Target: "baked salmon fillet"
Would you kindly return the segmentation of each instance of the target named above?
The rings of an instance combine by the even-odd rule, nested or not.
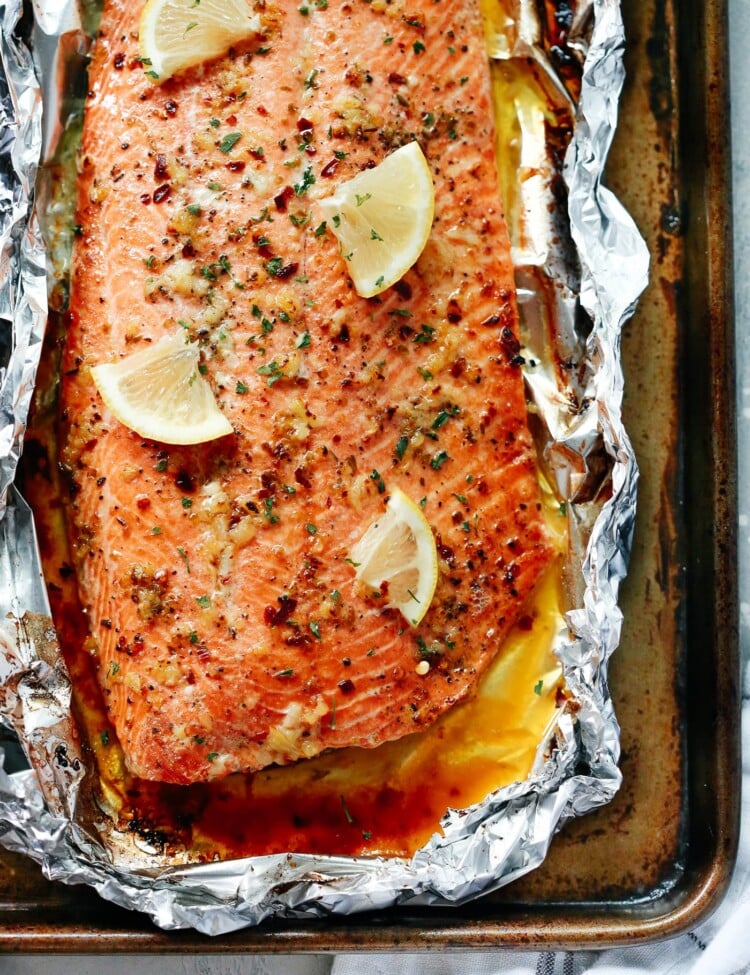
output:
[[[308,5],[257,3],[264,35],[157,85],[139,61],[138,28],[143,0],[108,0],[94,48],[79,163],[76,236],[61,396],[61,462],[70,479],[68,518],[79,587],[104,700],[133,775],[180,785],[311,757],[326,749],[377,744],[423,729],[469,693],[527,607],[532,588],[551,559],[526,413],[509,245],[498,188],[489,71],[477,0],[319,0]],[[336,239],[322,228],[316,205],[339,184],[417,139],[432,171],[436,200],[431,236],[416,265],[392,288],[369,300],[356,294]],[[234,432],[212,442],[185,447],[144,440],[108,412],[92,380],[91,366],[120,359],[180,329],[200,344],[201,369]],[[416,628],[355,579],[349,552],[384,509],[396,486],[420,506],[435,536],[440,571],[432,603]]]

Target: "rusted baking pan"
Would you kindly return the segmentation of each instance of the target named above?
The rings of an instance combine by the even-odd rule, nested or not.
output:
[[[628,82],[607,179],[646,235],[652,254],[651,283],[623,339],[626,380],[625,416],[641,465],[638,521],[630,574],[622,595],[625,624],[622,643],[611,665],[611,686],[622,729],[624,785],[611,806],[569,824],[555,841],[543,867],[502,891],[459,909],[392,911],[343,919],[267,925],[215,940],[190,932],[169,934],[153,928],[145,917],[113,907],[88,890],[47,883],[33,863],[0,850],[0,948],[6,951],[107,952],[267,952],[490,947],[496,945],[579,947],[631,943],[670,936],[695,924],[720,901],[731,874],[739,826],[739,735],[734,426],[727,73],[725,3],[699,0],[625,0]]]

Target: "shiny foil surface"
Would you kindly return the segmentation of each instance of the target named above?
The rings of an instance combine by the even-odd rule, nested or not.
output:
[[[218,935],[276,917],[295,918],[349,913],[402,904],[457,904],[501,886],[539,865],[561,823],[609,801],[619,787],[619,730],[607,686],[607,662],[620,637],[619,585],[626,573],[635,513],[637,466],[620,415],[623,380],[619,354],[620,333],[646,283],[649,255],[630,217],[600,182],[617,120],[624,40],[618,0],[579,3],[566,39],[568,53],[584,64],[581,85],[568,85],[544,53],[538,3],[512,0],[512,16],[496,17],[503,30],[488,29],[488,47],[498,73],[535,71],[553,106],[575,115],[574,133],[560,174],[545,138],[547,127],[519,98],[512,108],[518,133],[518,175],[508,209],[519,302],[530,413],[541,467],[567,517],[569,544],[563,582],[568,611],[555,644],[568,692],[527,780],[498,790],[472,808],[448,811],[437,833],[411,858],[275,855],[202,864],[178,863],[136,837],[117,833],[94,801],[92,761],[80,745],[71,711],[71,689],[52,623],[30,510],[14,484],[47,315],[48,281],[61,271],[61,258],[46,250],[35,212],[46,205],[44,178],[37,180],[40,162],[51,159],[77,103],[88,43],[75,3],[35,0],[33,25],[22,19],[20,0],[0,1],[3,84],[0,88],[3,168],[0,172],[0,572],[0,722],[17,736],[30,762],[26,770],[0,769],[0,843],[37,861],[50,879],[93,886],[107,901],[144,912],[163,929],[187,928]]]

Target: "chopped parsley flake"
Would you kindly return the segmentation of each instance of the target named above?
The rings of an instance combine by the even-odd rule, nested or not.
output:
[[[386,487],[383,479],[381,474],[375,469],[373,469],[370,475],[370,479],[376,483],[377,489],[379,494],[385,493]]]
[[[440,411],[440,412],[436,417],[432,424],[432,429],[437,430],[446,424],[450,419],[458,414],[459,410],[458,406],[451,406]]]
[[[242,133],[236,132],[232,133],[228,133],[223,137],[219,146],[220,151],[225,154],[229,154],[233,149],[242,136]]]
[[[534,685],[534,693],[537,695],[541,695],[543,687],[543,680],[541,679]]]
[[[185,551],[182,547],[177,547],[177,551],[184,561],[187,573],[190,574],[190,569],[189,560],[187,555]]]
[[[406,436],[401,436],[397,442],[395,448],[395,453],[399,460],[402,460],[405,454],[408,447],[409,441]]]
[[[443,465],[449,458],[449,456],[446,451],[443,450],[434,455],[430,462],[430,466],[435,470],[440,470]]]
[[[311,168],[312,167],[307,167],[303,174],[302,182],[294,185],[294,192],[298,197],[304,195],[315,182],[316,180]]]
[[[260,366],[257,370],[258,374],[268,377],[267,382],[268,386],[271,387],[285,375],[278,363],[274,360],[273,362]]]
[[[263,499],[264,511],[264,516],[270,524],[275,524],[279,522],[279,516],[272,511],[275,503],[275,496],[272,495]]]
[[[423,323],[420,327],[420,332],[416,334],[413,340],[415,344],[427,344],[434,341],[435,330],[434,328]]]
[[[202,608],[207,608],[211,605],[211,601],[210,596],[206,595],[199,596],[201,597],[196,597],[196,601],[198,605]]]

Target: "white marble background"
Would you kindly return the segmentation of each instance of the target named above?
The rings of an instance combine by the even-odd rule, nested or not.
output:
[[[424,971],[442,975],[453,972],[489,975],[502,972],[517,975],[575,975],[592,969],[598,973],[684,973],[692,969],[710,975],[723,972],[739,975],[750,973],[750,937],[745,929],[739,940],[733,939],[731,955],[724,964],[710,950],[704,954],[706,965],[682,955],[677,960],[667,946],[613,951],[600,956],[591,951],[581,955],[500,951],[481,955],[447,954],[420,960],[398,955],[339,959],[324,956],[222,955],[163,956],[0,956],[0,975],[296,975],[323,975],[353,972],[363,975]],[[735,276],[737,339],[737,378],[740,498],[739,503],[739,529],[741,616],[741,637],[745,669],[750,661],[750,424],[750,61],[746,45],[750,34],[750,0],[729,0],[732,113]],[[750,878],[750,816],[746,815],[738,882]],[[744,813],[750,811],[750,797],[745,796]],[[746,726],[745,741],[750,737]]]

